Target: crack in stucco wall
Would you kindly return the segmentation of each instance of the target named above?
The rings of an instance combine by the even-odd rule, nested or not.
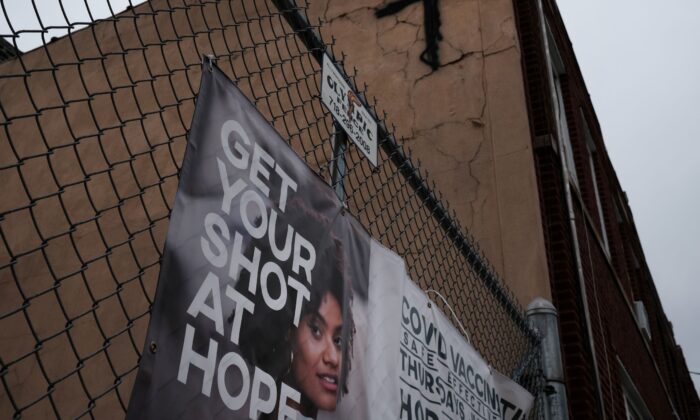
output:
[[[355,3],[332,2],[328,0],[314,0],[319,3],[315,9],[321,12],[338,39],[338,47],[348,53],[346,66],[359,68],[358,81],[365,82],[382,103],[375,107],[379,115],[387,111],[386,125],[392,127],[396,124],[395,134],[432,175],[432,179],[440,178],[440,188],[453,203],[459,219],[482,243],[484,251],[500,272],[508,271],[516,281],[547,277],[538,253],[532,267],[521,270],[520,265],[524,256],[512,250],[524,240],[536,240],[537,203],[529,202],[530,189],[527,155],[530,145],[524,97],[521,98],[522,78],[519,74],[520,47],[511,3],[504,0],[440,0],[443,39],[439,43],[440,66],[436,72],[420,61],[420,54],[425,49],[423,7],[408,7],[394,15],[379,19],[374,15],[375,8],[392,0],[359,0]],[[524,207],[514,216],[513,200]],[[507,270],[506,253],[511,260]]]
[[[492,40],[486,45],[483,23],[484,17],[480,0],[467,6],[455,6],[473,8],[467,13],[475,13],[473,37],[477,35],[479,48],[467,47],[471,41],[460,38],[466,32],[443,26],[444,38],[440,42],[441,59],[447,59],[434,71],[419,61],[419,54],[425,48],[422,44],[424,36],[421,8],[408,8],[395,15],[377,19],[374,15],[377,6],[383,2],[364,1],[358,6],[337,4],[327,1],[323,10],[323,17],[329,26],[344,21],[351,23],[344,30],[369,32],[365,39],[375,39],[377,52],[381,58],[374,63],[391,62],[391,69],[399,75],[403,81],[393,81],[401,92],[393,92],[389,99],[400,103],[390,104],[389,120],[395,115],[401,122],[397,128],[405,143],[426,140],[446,124],[458,124],[465,128],[460,140],[474,144],[467,148],[468,157],[462,159],[440,147],[434,150],[451,163],[447,167],[457,171],[460,166],[464,168],[462,173],[475,188],[468,190],[469,226],[473,226],[486,210],[489,192],[483,189],[484,166],[487,156],[480,156],[493,148],[493,131],[488,116],[488,85],[486,71],[486,59],[518,47],[512,30],[513,16],[507,16],[495,26],[495,31],[488,34]],[[426,103],[422,96],[430,89],[424,88],[417,92],[419,85],[426,82],[443,84],[442,89],[446,91],[456,89],[463,92],[463,99],[457,104],[446,103],[448,110],[437,117],[434,124],[427,124],[434,102]],[[448,80],[439,72],[452,71],[454,78]],[[444,172],[451,170],[440,167],[437,171]],[[433,80],[437,76],[442,80]]]

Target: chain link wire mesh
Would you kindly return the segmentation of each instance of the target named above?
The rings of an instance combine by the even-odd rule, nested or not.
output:
[[[337,189],[342,186],[348,208],[375,238],[405,258],[411,277],[425,290],[432,289],[444,296],[475,347],[493,367],[515,379],[538,397],[531,418],[543,417],[543,381],[540,370],[539,339],[527,323],[522,310],[470,238],[443,205],[439,194],[407,156],[381,118],[379,167],[373,167],[351,144],[344,154],[334,153],[334,123],[320,100],[320,54],[339,55],[319,38],[318,27],[307,22],[303,4],[263,1],[156,0],[139,4],[113,0],[76,2],[57,0],[50,2],[29,1],[21,6],[2,0],[0,72],[0,385],[0,418],[77,417],[123,417],[137,371],[155,291],[163,247],[198,89],[202,56],[210,54],[308,165]],[[331,176],[343,159],[344,177]],[[449,315],[451,311],[438,298],[437,303]]]

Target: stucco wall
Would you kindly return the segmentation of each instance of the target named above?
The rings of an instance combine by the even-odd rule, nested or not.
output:
[[[308,13],[312,22],[321,19],[324,24],[322,33],[327,41],[335,37],[337,50],[346,54],[346,68],[358,68],[358,78],[378,100],[378,109],[386,111],[389,121],[396,125],[396,131],[430,175],[456,212],[460,221],[475,237],[490,261],[524,306],[537,296],[550,297],[549,283],[521,65],[513,8],[510,0],[442,0],[438,2],[443,39],[439,43],[440,68],[435,71],[418,59],[425,47],[423,4],[418,1],[394,15],[378,19],[374,14],[376,8],[387,3],[377,0],[363,0],[352,2],[318,0],[311,3]]]

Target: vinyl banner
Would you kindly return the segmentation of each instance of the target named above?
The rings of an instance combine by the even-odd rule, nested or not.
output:
[[[314,417],[319,410],[333,411],[346,386],[352,327],[349,304],[351,292],[366,293],[369,238],[346,213],[330,187],[303,162],[226,76],[214,66],[205,65],[173,210],[146,341],[127,415],[128,419],[189,419],[212,418],[241,419]]]
[[[221,70],[207,64],[202,68],[202,79],[170,223],[150,322],[127,414],[127,419],[296,419],[319,418],[370,419],[520,419],[529,409],[533,398],[518,385],[492,371],[447,319],[408,278],[402,259],[375,242],[347,212],[330,187],[303,162]]]
[[[446,419],[493,420],[516,420],[525,418],[533,404],[533,396],[510,379],[491,369],[448,319],[408,277],[403,260],[399,256],[372,240],[371,245],[368,300],[354,299],[352,303],[355,329],[352,369],[349,375],[349,391],[338,407],[336,414],[342,418],[395,418],[411,420]]]

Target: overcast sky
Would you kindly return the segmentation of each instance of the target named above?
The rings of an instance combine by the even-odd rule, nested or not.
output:
[[[676,340],[682,347],[690,370],[700,371],[700,244],[700,118],[700,0],[672,0],[665,2],[646,0],[557,0],[600,123],[607,149],[623,188],[627,194],[648,263],[667,316],[674,326]],[[700,376],[693,375],[696,389],[700,394]]]
[[[69,24],[73,24],[73,31],[86,27],[77,23],[107,18],[124,10],[126,6],[140,4],[143,0],[33,0],[39,13],[38,17],[32,8],[30,0],[2,0],[3,7],[0,11],[0,34],[5,35],[24,30],[38,30],[51,27],[63,27],[48,29],[45,34],[28,32],[22,34],[17,40],[17,45],[21,51],[26,52],[50,41],[51,37],[61,37],[66,35]],[[13,43],[12,38],[5,38],[6,42]]]
[[[700,371],[700,244],[700,188],[697,184],[700,179],[700,46],[700,0],[671,0],[663,3],[649,0],[557,0],[600,122],[609,154],[628,197],[649,265],[668,318],[674,324],[676,339],[682,345],[690,371]],[[12,23],[22,22],[20,29],[38,29],[38,22],[20,1],[3,1]],[[58,0],[40,0],[43,27],[66,25]],[[65,5],[81,6],[64,8],[70,22],[90,21],[84,2],[71,3],[63,1]],[[110,15],[107,0],[87,0],[93,17],[104,17]],[[40,34],[29,34],[23,37],[20,48],[26,50],[41,44]],[[129,0],[109,0],[115,12],[123,10]],[[10,34],[5,18],[0,16],[0,33]],[[47,38],[64,35],[65,31],[50,32]],[[694,375],[696,388],[700,394],[700,376]]]

